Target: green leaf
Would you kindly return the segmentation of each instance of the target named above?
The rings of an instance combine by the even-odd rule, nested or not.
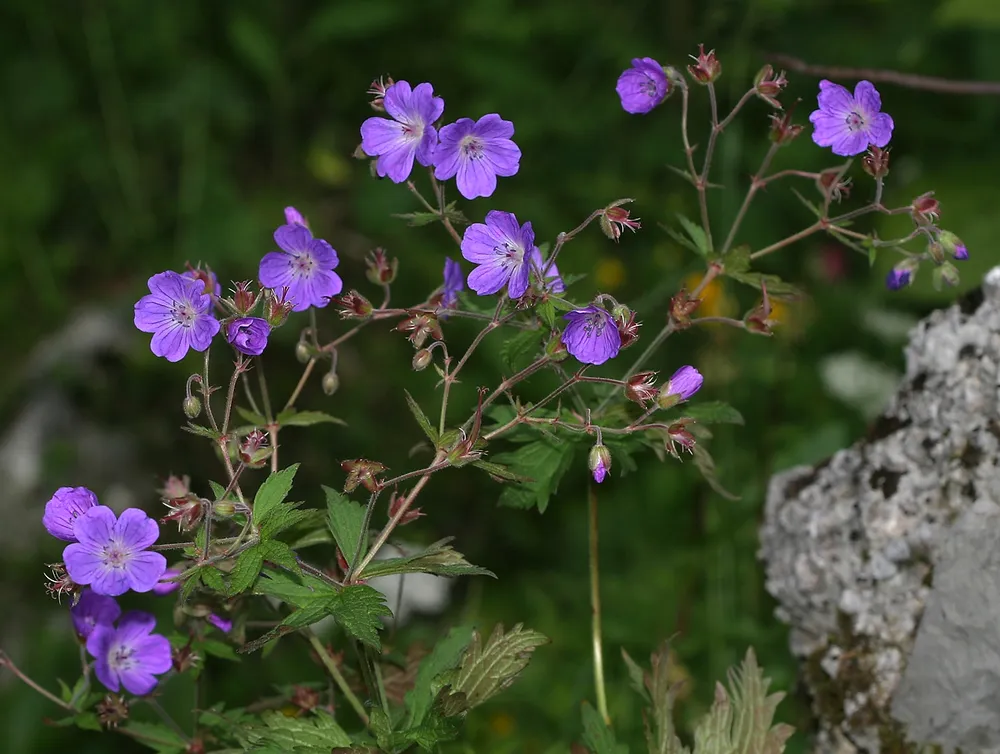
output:
[[[749,271],[751,263],[750,255],[751,251],[750,247],[744,244],[732,248],[724,257],[724,267],[726,275],[732,275],[744,273]]]
[[[301,607],[310,602],[320,599],[335,597],[338,593],[330,584],[320,579],[304,574],[295,575],[269,568],[265,568],[253,588],[253,594],[271,596],[296,607]]]
[[[233,647],[226,643],[215,639],[207,639],[199,643],[200,647],[206,654],[223,659],[235,661],[240,660]]]
[[[472,628],[468,626],[459,626],[451,629],[446,637],[436,643],[432,652],[421,661],[417,674],[413,689],[407,692],[405,699],[406,707],[409,713],[409,727],[419,726],[430,710],[442,684],[437,683],[439,676],[456,667],[462,658],[464,652],[472,637]]]
[[[531,655],[536,648],[549,642],[549,638],[534,630],[524,630],[522,624],[517,624],[505,635],[502,625],[497,624],[484,647],[479,632],[474,632],[471,642],[464,655],[460,666],[451,681],[453,691],[462,693],[469,708],[477,706],[510,686],[527,665]]]
[[[202,581],[206,587],[220,594],[225,594],[226,591],[221,572],[214,565],[205,565],[198,570]]]
[[[702,424],[712,424],[725,423],[743,425],[744,420],[740,412],[728,404],[720,401],[711,401],[683,406],[684,416],[691,418]]]
[[[297,574],[302,572],[295,554],[286,543],[273,540],[261,542],[257,547],[260,552],[263,559],[270,562],[283,567]]]
[[[130,721],[123,727],[138,741],[160,754],[180,754],[187,750],[187,743],[172,729],[161,723],[151,723],[136,721]]]
[[[260,545],[256,545],[245,551],[238,556],[230,573],[228,594],[232,596],[242,593],[252,586],[260,573],[264,558]]]
[[[529,508],[537,506],[540,512],[544,512],[547,507],[550,496],[557,491],[559,482],[572,463],[573,449],[569,442],[561,442],[557,445],[547,440],[536,440],[519,447],[516,451],[495,455],[492,460],[508,465],[513,473],[531,480],[523,483],[506,487],[500,497],[499,503],[508,507]]]
[[[644,716],[645,734],[649,751],[659,754],[688,754],[688,749],[682,745],[676,733],[673,718],[673,708],[680,685],[672,681],[670,672],[672,664],[670,655],[671,650],[668,642],[664,642],[659,650],[651,656],[651,673],[646,677],[645,682],[651,701],[650,714]]]
[[[210,480],[209,483],[211,489],[214,497],[214,500],[219,501],[226,497],[226,488],[222,485],[216,482]]]
[[[362,577],[367,579],[398,574],[420,572],[446,576],[481,575],[496,577],[491,571],[473,565],[467,562],[462,555],[447,545],[451,538],[446,538],[429,546],[426,550],[411,556],[374,560],[365,567]]]
[[[240,416],[249,423],[257,427],[263,427],[267,425],[268,421],[263,415],[242,407],[236,405],[235,409]]]
[[[693,447],[693,455],[695,464],[705,480],[714,491],[727,499],[735,501],[740,499],[740,497],[728,491],[720,482],[717,474],[714,460],[709,452],[700,441]]]
[[[556,311],[554,303],[551,299],[547,299],[536,306],[536,312],[548,328],[553,329],[556,327]]]
[[[308,518],[310,512],[298,509],[302,502],[280,504],[277,508],[271,510],[259,523],[259,534],[261,539],[265,541],[273,539],[278,534],[300,523]]]
[[[427,416],[408,391],[404,391],[406,400],[409,408],[421,429],[428,438],[436,445],[438,441],[438,434]]]
[[[617,743],[613,731],[606,725],[597,711],[588,702],[583,702],[582,708],[583,724],[583,742],[593,754],[628,754],[629,750],[627,745]]]
[[[392,217],[405,220],[410,227],[419,227],[428,225],[439,220],[439,214],[435,212],[416,211],[411,213],[391,214]]]
[[[522,483],[531,481],[529,478],[518,475],[505,466],[485,460],[476,460],[471,465],[484,470],[491,476],[496,478],[501,481]]]
[[[651,702],[648,691],[646,687],[646,677],[644,672],[640,666],[633,660],[623,647],[621,653],[624,660],[628,671],[630,682],[633,688],[642,698],[647,703]]]
[[[792,192],[806,208],[807,208],[818,218],[823,218],[823,211],[818,205],[804,197],[799,191],[792,187]]]
[[[276,423],[282,427],[291,427],[295,426],[302,427],[325,423],[331,423],[346,426],[346,422],[338,418],[320,411],[297,411],[294,409],[289,409],[278,414],[275,420]]]
[[[324,486],[323,489],[326,496],[328,513],[327,520],[328,526],[344,557],[350,566],[354,565],[363,528],[366,508],[361,504],[349,499],[337,490]]]
[[[244,740],[244,746],[249,745],[253,747],[252,751],[259,751],[261,747],[273,747],[275,751],[286,752],[290,754],[330,754],[331,750],[337,747],[350,747],[352,743],[351,739],[330,714],[317,709],[312,715],[305,717],[289,717],[278,711],[270,710],[261,714],[263,726],[253,725],[244,730],[241,736]]]
[[[181,427],[182,430],[199,436],[214,440],[218,440],[221,436],[216,430],[189,422],[186,426]]]
[[[340,593],[338,602],[332,614],[348,633],[365,644],[377,650],[382,650],[378,632],[382,625],[380,618],[391,616],[391,610],[385,605],[385,596],[368,585],[352,585],[344,588]]]
[[[259,488],[255,496],[253,510],[254,523],[259,527],[264,525],[265,520],[286,498],[291,488],[293,480],[298,468],[298,463],[285,469],[272,473]]]
[[[696,253],[704,258],[708,258],[711,252],[704,229],[684,216],[678,213],[677,217],[686,235],[680,233],[669,226],[661,225],[671,238],[681,245]]]
[[[765,283],[769,294],[777,296],[800,297],[804,294],[799,288],[783,280],[776,275],[760,273],[755,271],[738,273],[730,273],[727,267],[725,275],[736,281],[752,287],[760,291]]]
[[[519,372],[533,362],[541,348],[542,332],[538,330],[521,330],[503,343],[500,350],[501,358],[504,367],[514,373]]]

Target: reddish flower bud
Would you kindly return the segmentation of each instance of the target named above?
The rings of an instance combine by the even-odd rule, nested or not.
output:
[[[396,516],[407,496],[393,493],[390,498],[388,511],[390,519]],[[397,525],[404,525],[409,523],[424,515],[425,515],[420,508],[410,508],[403,514]]]
[[[766,288],[766,284],[761,283],[762,293],[762,299],[760,303],[746,314],[743,319],[744,324],[748,332],[770,336],[773,332],[771,328],[774,323],[770,318],[772,308]]]
[[[423,348],[416,352],[412,360],[412,367],[414,371],[421,371],[431,364],[433,358],[432,353],[429,349]]]
[[[244,281],[236,283],[232,301],[232,305],[237,314],[244,315],[251,313],[254,309],[260,296],[260,291],[255,291],[251,290],[253,286],[252,281]]]
[[[391,77],[387,76],[373,81],[367,93],[371,96],[370,106],[377,112],[385,112],[384,99],[385,91],[395,83]]]
[[[186,645],[179,647],[175,647],[172,651],[171,660],[174,671],[180,674],[192,669],[199,663],[201,659],[191,646],[190,640]]]
[[[769,137],[772,142],[781,146],[786,145],[792,141],[800,135],[804,128],[802,125],[793,123],[794,104],[788,110],[779,114],[772,114],[769,116],[771,121],[771,127],[769,133]]]
[[[394,258],[390,260],[382,248],[376,248],[367,255],[365,260],[366,266],[366,276],[374,285],[386,285],[390,284],[395,280],[398,268],[398,259]]]
[[[693,450],[696,443],[694,436],[688,431],[686,427],[690,420],[682,420],[669,426],[667,430],[667,435],[665,443],[666,450],[675,457],[680,458],[680,451],[686,451],[693,454]]]
[[[637,373],[628,379],[624,388],[626,397],[630,400],[635,402],[645,407],[649,403],[658,397],[658,389],[656,385],[656,380],[657,372],[651,371]]]
[[[690,315],[697,309],[701,302],[700,298],[692,298],[686,289],[682,288],[676,295],[671,298],[669,309],[669,315],[671,320],[677,329],[683,329],[690,326],[691,320]]]
[[[60,562],[46,565],[50,570],[45,575],[46,582],[45,586],[46,592],[60,603],[63,596],[70,597],[71,605],[75,605],[84,587],[75,583],[69,576],[63,563]]]
[[[434,314],[423,312],[425,313],[412,313],[408,318],[403,320],[397,325],[396,331],[409,333],[407,337],[415,347],[422,348],[429,335],[435,340],[443,340],[443,335],[437,318]]]
[[[179,531],[190,531],[197,527],[204,515],[209,502],[192,493],[188,493],[181,497],[163,499],[163,503],[170,511],[167,515],[160,519],[161,524],[170,521],[177,521]]]
[[[289,288],[285,287],[280,292],[270,289],[265,289],[263,293],[264,302],[264,318],[272,328],[277,328],[284,324],[292,310],[293,304],[287,300]]]
[[[635,343],[639,336],[639,330],[641,323],[637,322],[635,312],[622,305],[616,305],[612,311],[612,316],[618,329],[621,341],[621,349],[624,349]]]
[[[290,700],[293,704],[301,710],[307,712],[311,711],[319,706],[320,698],[319,691],[305,686],[295,685]]]
[[[356,489],[359,485],[363,486],[370,492],[374,492],[381,488],[381,483],[375,476],[387,470],[386,466],[378,462],[362,459],[343,460],[340,467],[348,474],[344,486],[344,492],[349,493]]]
[[[214,298],[218,296],[220,292],[220,288],[216,277],[209,267],[202,268],[200,264],[196,268],[189,263],[186,263],[186,272],[182,274],[186,277],[201,281],[205,285],[203,293],[210,295]]]
[[[190,477],[186,475],[182,477],[178,477],[174,475],[171,475],[165,480],[163,488],[157,491],[163,499],[169,499],[182,498],[187,496],[190,492]]]
[[[926,192],[912,201],[910,209],[911,216],[917,225],[926,226],[935,224],[938,220],[940,216],[940,206],[938,201],[934,197],[933,192]]]
[[[370,301],[357,291],[353,289],[347,293],[333,298],[332,302],[340,315],[345,319],[368,319],[371,315],[374,309]]]
[[[633,233],[641,227],[640,218],[630,218],[630,211],[619,205],[613,205],[606,208],[600,216],[599,221],[602,232],[613,241],[618,242],[624,229],[628,227]]]
[[[702,84],[707,84],[715,81],[721,74],[722,67],[720,62],[716,57],[714,49],[705,54],[703,45],[699,43],[699,52],[697,56],[689,56],[695,61],[695,65],[689,65],[687,69],[690,75],[697,81]]]
[[[850,192],[850,179],[843,178],[842,173],[842,168],[831,168],[821,172],[817,181],[817,188],[824,197],[829,196],[831,200],[839,202],[840,200],[849,196]]]
[[[754,80],[755,94],[773,107],[780,109],[782,107],[780,103],[776,98],[786,86],[788,82],[783,71],[775,75],[773,67],[769,64],[765,64],[765,66],[759,71]]]
[[[862,158],[862,166],[865,172],[877,179],[886,177],[889,172],[889,148],[881,148],[871,145],[868,151]]]
[[[241,462],[251,468],[262,468],[274,451],[270,446],[268,434],[256,427],[240,442],[238,454]]]
[[[927,248],[927,252],[930,258],[937,264],[942,264],[945,260],[945,251],[942,245],[937,241],[932,240],[928,242]]]
[[[96,704],[95,709],[99,722],[106,728],[114,728],[129,718],[129,706],[124,696],[111,693],[107,693],[101,701]]]

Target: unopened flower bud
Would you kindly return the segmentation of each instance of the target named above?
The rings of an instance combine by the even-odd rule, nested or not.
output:
[[[934,225],[940,217],[940,206],[938,201],[934,197],[933,192],[928,192],[916,198],[911,202],[910,212],[911,216],[916,224],[922,226]]]
[[[940,264],[945,261],[945,251],[942,245],[938,241],[930,240],[927,245],[927,254],[935,263]]]
[[[255,292],[251,290],[253,284],[250,280],[236,283],[233,296],[232,303],[233,307],[237,314],[244,315],[251,313],[256,306],[257,301],[259,297],[259,292]]]
[[[825,170],[820,173],[816,183],[820,192],[824,197],[829,196],[831,200],[839,202],[842,199],[848,197],[850,193],[850,179],[845,179],[842,174],[843,168],[831,168]]]
[[[686,451],[693,454],[694,448],[696,441],[694,437],[687,429],[687,425],[688,421],[683,420],[668,427],[665,447],[674,457],[679,458],[678,445],[681,451]]]
[[[277,328],[284,324],[292,310],[293,303],[287,300],[288,292],[288,288],[284,287],[280,292],[270,289],[265,289],[263,296],[264,300],[264,318],[272,328]]]
[[[291,703],[304,712],[309,712],[319,706],[320,700],[320,694],[318,690],[304,686],[296,685],[290,698]]]
[[[588,466],[596,483],[602,483],[606,477],[610,470],[612,462],[610,451],[605,445],[599,443],[594,445],[591,449],[588,460]]]
[[[722,67],[720,62],[716,57],[714,49],[705,54],[702,44],[699,44],[699,55],[690,57],[695,61],[695,65],[689,65],[687,69],[690,75],[698,82],[702,84],[708,84],[714,82],[721,74]]]
[[[350,493],[360,485],[365,487],[369,492],[374,492],[381,488],[381,483],[376,477],[388,468],[379,462],[362,459],[354,459],[341,462],[341,468],[348,473],[344,486],[344,493]]]
[[[691,398],[701,387],[703,383],[703,377],[699,371],[690,365],[679,368],[668,381],[660,388],[657,401],[660,408],[670,408]]]
[[[262,468],[273,453],[273,448],[269,446],[268,434],[256,427],[240,442],[238,455],[241,462],[250,468]]]
[[[334,395],[338,390],[340,382],[338,374],[334,371],[330,371],[324,375],[321,381],[321,387],[325,395],[330,396]]]
[[[366,276],[374,285],[389,285],[395,280],[398,268],[398,259],[394,258],[390,260],[382,248],[376,248],[367,255],[365,260],[366,266]]]
[[[164,497],[162,501],[169,511],[167,515],[160,519],[161,524],[171,520],[177,522],[179,531],[191,531],[200,523],[210,502],[190,492],[184,495],[172,498]]]
[[[768,293],[765,284],[762,283],[762,298],[759,304],[748,312],[743,319],[744,326],[749,333],[765,335],[769,336],[773,334],[771,327],[774,323],[770,316],[772,311],[772,307]]]
[[[771,121],[771,127],[769,133],[769,137],[772,142],[780,146],[786,145],[799,136],[803,130],[803,125],[793,123],[794,104],[786,111],[779,114],[771,114],[769,117]]]
[[[300,340],[295,347],[295,356],[298,362],[304,364],[308,363],[312,357],[312,353],[309,345],[305,342]]]
[[[940,290],[944,287],[956,287],[960,282],[960,276],[957,268],[951,262],[945,262],[937,267],[934,271],[932,277],[932,282],[936,290]]]
[[[657,373],[653,371],[649,371],[636,374],[629,378],[626,382],[624,390],[627,398],[645,407],[650,402],[657,398],[658,394],[658,389],[656,385],[656,379]]]
[[[881,148],[871,145],[868,151],[862,158],[862,166],[865,172],[877,179],[886,177],[889,172],[889,148]]]
[[[362,320],[367,319],[371,316],[374,308],[370,301],[362,295],[356,290],[352,290],[347,293],[333,298],[332,302],[335,308],[342,318],[347,319],[358,319]]]
[[[546,343],[544,349],[545,356],[551,361],[555,363],[561,362],[568,358],[569,353],[561,338],[561,334],[557,332],[551,336]]]
[[[107,693],[101,701],[95,706],[95,711],[98,719],[102,726],[106,728],[114,728],[129,718],[129,706],[124,696],[111,693]]]
[[[638,338],[638,333],[641,323],[637,322],[635,312],[631,310],[623,305],[619,304],[612,309],[612,316],[619,332],[621,343],[620,347],[624,349],[633,344]]]
[[[907,259],[899,263],[887,274],[886,281],[886,287],[892,291],[899,290],[912,283],[913,275],[919,263],[912,259]]]
[[[616,203],[607,207],[600,216],[599,223],[602,232],[613,241],[618,242],[624,229],[628,227],[633,233],[641,227],[640,218],[630,218],[630,211]]]
[[[188,419],[195,419],[201,414],[202,408],[200,400],[192,395],[186,397],[183,401],[182,406],[183,412]]]
[[[408,339],[417,348],[422,348],[429,335],[435,340],[443,340],[443,335],[437,317],[430,313],[425,312],[421,313],[413,313],[397,325],[396,331],[408,333]]]
[[[399,512],[406,499],[406,495],[394,493],[390,496],[389,507],[389,515],[390,519],[395,517]],[[398,525],[404,525],[409,523],[424,515],[426,515],[418,508],[409,508],[402,515],[399,520]]]
[[[754,88],[757,96],[772,106],[779,109],[782,107],[780,103],[776,98],[786,86],[788,82],[783,71],[776,75],[773,68],[770,64],[765,64],[763,68],[758,72],[754,79]]]
[[[421,371],[431,364],[433,356],[430,350],[426,348],[416,351],[412,360],[412,367],[414,371]]]
[[[945,252],[956,260],[963,261],[968,260],[969,256],[967,248],[960,238],[952,232],[943,229],[938,235],[938,241]]]
[[[669,309],[670,318],[676,329],[683,329],[690,326],[691,320],[690,315],[697,309],[701,302],[701,298],[693,298],[684,287],[676,295],[671,298]]]
[[[64,564],[60,562],[58,563],[48,564],[49,571],[45,575],[45,589],[50,596],[60,602],[63,596],[68,596],[72,605],[76,604],[84,587],[76,584],[69,576]]]
[[[236,508],[232,501],[224,500],[218,500],[213,505],[213,516],[217,518],[226,519],[230,518],[235,514]]]

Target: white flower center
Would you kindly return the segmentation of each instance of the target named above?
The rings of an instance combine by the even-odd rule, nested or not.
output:
[[[640,87],[640,91],[651,98],[655,98],[657,95],[657,85],[655,80],[651,76],[646,75],[644,83]]]
[[[118,673],[130,670],[135,663],[133,658],[134,650],[132,647],[125,646],[121,644],[117,644],[110,647],[108,659],[110,668]]]
[[[176,301],[171,313],[176,323],[184,327],[192,327],[197,317],[197,312],[189,301]]]
[[[130,558],[130,551],[119,542],[114,541],[104,547],[101,556],[106,566],[115,569],[120,569],[124,567]]]
[[[472,135],[467,135],[460,140],[459,145],[460,152],[465,158],[474,160],[481,159],[484,153],[484,144],[482,138]]]
[[[290,264],[294,275],[298,277],[311,277],[317,265],[315,260],[310,253],[300,253],[292,257]]]
[[[850,112],[846,117],[845,122],[848,128],[852,132],[866,129],[866,122],[864,116],[859,112],[855,110]]]
[[[607,320],[599,313],[595,312],[587,316],[584,322],[584,332],[589,336],[601,336],[607,324]]]
[[[524,253],[524,249],[509,240],[505,240],[502,244],[494,247],[493,251],[497,256],[502,258],[501,264],[506,269],[514,267],[519,267],[523,263]]]
[[[424,134],[424,123],[401,123],[401,133],[405,141],[412,142],[421,140]]]

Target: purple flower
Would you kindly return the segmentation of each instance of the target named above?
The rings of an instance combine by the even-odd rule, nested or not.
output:
[[[898,290],[910,284],[912,275],[911,270],[906,268],[893,268],[887,275],[885,283],[887,288],[892,291]]]
[[[612,462],[611,455],[607,447],[599,442],[591,449],[588,460],[588,465],[592,473],[595,482],[599,484],[603,482],[610,470]]]
[[[541,252],[536,246],[529,255],[529,261],[536,280],[541,280],[542,270],[545,270],[545,283],[543,287],[546,292],[557,294],[565,293],[565,286],[563,281],[554,262],[548,266],[546,271],[546,261],[542,257]]]
[[[529,281],[530,265],[525,263],[534,253],[534,235],[530,221],[520,226],[515,216],[511,213],[493,210],[486,215],[485,224],[478,223],[470,225],[465,232],[460,246],[464,258],[478,265],[468,276],[468,286],[479,295],[488,295],[496,293],[506,285],[510,299],[520,298],[526,291]]]
[[[151,633],[155,626],[155,616],[145,612],[131,611],[123,615],[117,628],[103,624],[96,624],[87,641],[87,650],[95,659],[94,667],[97,678],[109,691],[118,692],[122,685],[126,691],[139,696],[150,693],[157,684],[156,676],[167,672],[171,667],[171,645],[166,637]]]
[[[193,279],[171,271],[167,271],[153,276],[147,281],[150,293],[139,300],[134,307],[134,324],[141,331],[154,334],[151,340],[151,350],[156,356],[163,357],[172,362],[177,362],[185,356],[190,348],[200,352],[205,351],[220,328],[220,323],[212,314],[212,297],[205,292],[205,283],[200,279]]]
[[[232,320],[226,327],[226,337],[236,350],[248,356],[259,356],[265,349],[271,327],[265,320],[255,317],[245,317]]]
[[[73,531],[74,521],[88,510],[98,505],[97,496],[89,489],[82,487],[63,487],[58,489],[46,504],[42,521],[45,528],[52,536],[70,542],[75,542],[76,538]]]
[[[481,117],[477,122],[465,117],[440,129],[440,142],[434,152],[435,177],[440,181],[455,177],[459,193],[467,199],[491,196],[497,186],[496,176],[510,177],[518,172],[521,151],[511,139],[514,129],[512,122],[504,120],[498,114],[492,113]]]
[[[221,296],[221,286],[215,273],[208,269],[203,269],[199,266],[198,268],[189,268],[180,274],[184,277],[201,281],[204,286],[204,293],[217,297]]]
[[[330,297],[340,294],[343,284],[339,276],[332,271],[340,264],[337,253],[325,240],[314,238],[307,227],[296,224],[287,224],[279,227],[274,233],[275,242],[282,251],[267,253],[260,262],[258,275],[261,285],[279,292],[283,288],[288,287],[287,300],[293,303],[292,311],[303,311],[312,306],[319,308],[326,307]]]
[[[611,315],[604,309],[595,305],[590,305],[563,315],[568,323],[560,338],[569,353],[582,363],[600,365],[617,355],[621,346],[621,338],[617,327]]]
[[[453,307],[457,302],[458,293],[464,289],[464,276],[460,264],[449,257],[445,261],[444,272],[443,270],[444,283],[442,297],[442,305],[445,307]]]
[[[670,91],[670,83],[662,66],[654,59],[647,57],[633,59],[632,66],[619,76],[616,87],[623,109],[631,114],[646,114],[664,101]]]
[[[296,208],[289,206],[284,209],[284,214],[286,219],[286,223],[290,225],[299,225],[309,228],[308,223],[304,217]]]
[[[810,120],[815,127],[812,137],[816,144],[823,147],[831,147],[834,154],[841,156],[851,156],[863,153],[870,144],[880,148],[885,147],[890,141],[894,125],[892,118],[887,113],[882,113],[880,95],[871,82],[862,80],[857,84],[853,95],[844,87],[827,80],[821,80],[818,98],[819,109],[810,114]]]
[[[433,155],[437,142],[437,132],[432,124],[440,118],[444,109],[443,98],[433,96],[433,86],[428,83],[420,83],[413,90],[407,81],[399,81],[388,87],[384,95],[384,109],[393,120],[377,117],[368,118],[361,126],[362,150],[369,156],[377,156],[376,171],[379,176],[387,176],[395,183],[401,183],[407,180],[412,170],[414,158],[423,166],[433,165]]]
[[[63,556],[68,574],[76,584],[89,585],[98,594],[116,597],[131,589],[137,592],[147,592],[153,588],[166,569],[166,560],[162,554],[147,550],[158,538],[158,524],[138,508],[128,508],[118,518],[109,507],[98,505],[88,510],[74,521],[74,535],[78,541],[65,547]]]
[[[953,255],[955,259],[961,261],[965,261],[969,259],[969,254],[967,248],[964,243],[960,243],[956,244],[954,250]]]
[[[660,388],[658,402],[660,408],[668,408],[689,399],[700,390],[704,379],[701,373],[692,366],[686,365],[677,370],[665,384]]]
[[[164,596],[173,592],[180,588],[182,582],[175,580],[184,570],[178,566],[172,566],[167,568],[154,586],[150,590],[155,596]]]
[[[209,623],[224,633],[229,633],[232,629],[233,625],[232,621],[226,619],[221,617],[216,614],[212,613],[206,619]]]
[[[97,625],[111,626],[121,616],[121,610],[116,601],[111,597],[98,594],[89,588],[84,589],[77,603],[70,608],[71,618],[75,629],[80,637],[85,639],[89,637]]]

